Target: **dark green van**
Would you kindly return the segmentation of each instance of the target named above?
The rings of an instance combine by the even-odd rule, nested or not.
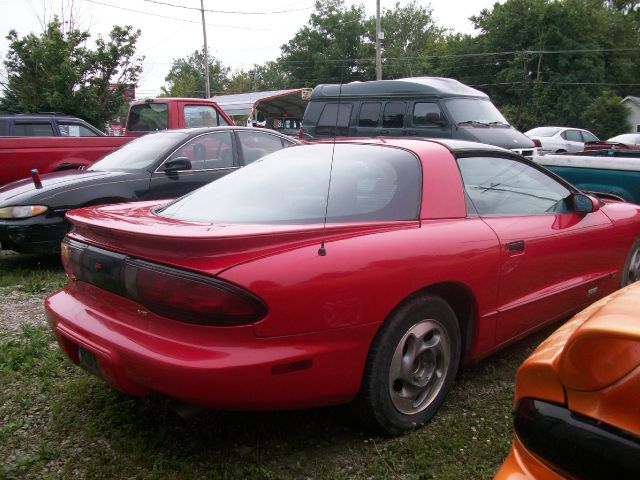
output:
[[[328,138],[336,136],[349,137],[408,136],[436,138],[450,138],[485,143],[506,148],[528,157],[533,155],[535,147],[533,141],[511,126],[485,94],[453,79],[432,77],[418,77],[405,79],[347,83],[342,85],[326,84],[315,86],[305,112],[302,125],[305,139]]]

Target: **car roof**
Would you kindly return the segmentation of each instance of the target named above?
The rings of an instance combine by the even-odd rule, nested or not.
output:
[[[417,138],[395,137],[360,137],[354,138],[340,137],[335,139],[335,142],[343,144],[345,143],[375,145],[385,146],[385,145],[410,149],[419,147],[419,145],[426,143],[438,144],[446,148],[453,153],[456,154],[480,151],[514,155],[517,156],[517,154],[507,149],[500,147],[483,143],[452,139],[436,138]],[[322,140],[307,142],[311,144],[318,143],[333,143],[334,139],[322,139]]]
[[[386,97],[416,95],[436,98],[459,97],[489,98],[487,94],[466,85],[454,79],[438,77],[414,77],[394,80],[382,80],[362,82],[358,81],[345,84],[323,84],[316,86],[312,92],[310,99],[329,98],[337,98],[354,96],[363,97],[381,96]]]
[[[0,118],[4,118],[35,119],[42,119],[59,118],[72,119],[84,121],[84,120],[69,114],[60,113],[56,112],[42,112],[44,113],[26,114],[4,114],[0,113]]]
[[[243,131],[241,130],[263,132],[276,135],[285,139],[294,141],[296,144],[301,142],[297,139],[283,134],[275,130],[264,128],[248,127],[244,126],[232,125],[230,126],[197,127],[178,129],[169,129],[147,132],[150,133],[183,133],[191,136],[195,136],[204,133],[219,131]]]

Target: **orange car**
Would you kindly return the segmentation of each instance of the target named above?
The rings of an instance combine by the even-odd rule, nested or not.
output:
[[[560,478],[577,479],[640,479],[640,281],[602,299],[575,316],[544,341],[520,367],[516,376],[514,423],[515,433],[511,451],[494,480],[556,479]]]

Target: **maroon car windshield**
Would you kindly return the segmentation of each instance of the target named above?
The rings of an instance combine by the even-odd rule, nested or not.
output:
[[[418,218],[421,190],[421,170],[418,158],[408,151],[384,146],[344,144],[333,144],[320,144],[288,148],[269,155],[240,170],[156,210],[155,214],[176,219],[212,223],[303,224],[322,223],[327,211],[327,222],[353,222],[411,220]]]

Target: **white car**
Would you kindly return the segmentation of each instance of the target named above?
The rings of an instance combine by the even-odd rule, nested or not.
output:
[[[544,127],[538,127],[525,132],[525,135],[535,141],[536,139],[540,144],[539,151],[541,154],[550,153],[556,153],[579,152],[584,150],[584,142],[599,141],[598,137],[589,131],[582,129],[567,127],[560,127],[546,126]]]
[[[621,134],[608,139],[607,142],[618,143],[629,145],[640,145],[640,133],[630,133],[626,134]]]

